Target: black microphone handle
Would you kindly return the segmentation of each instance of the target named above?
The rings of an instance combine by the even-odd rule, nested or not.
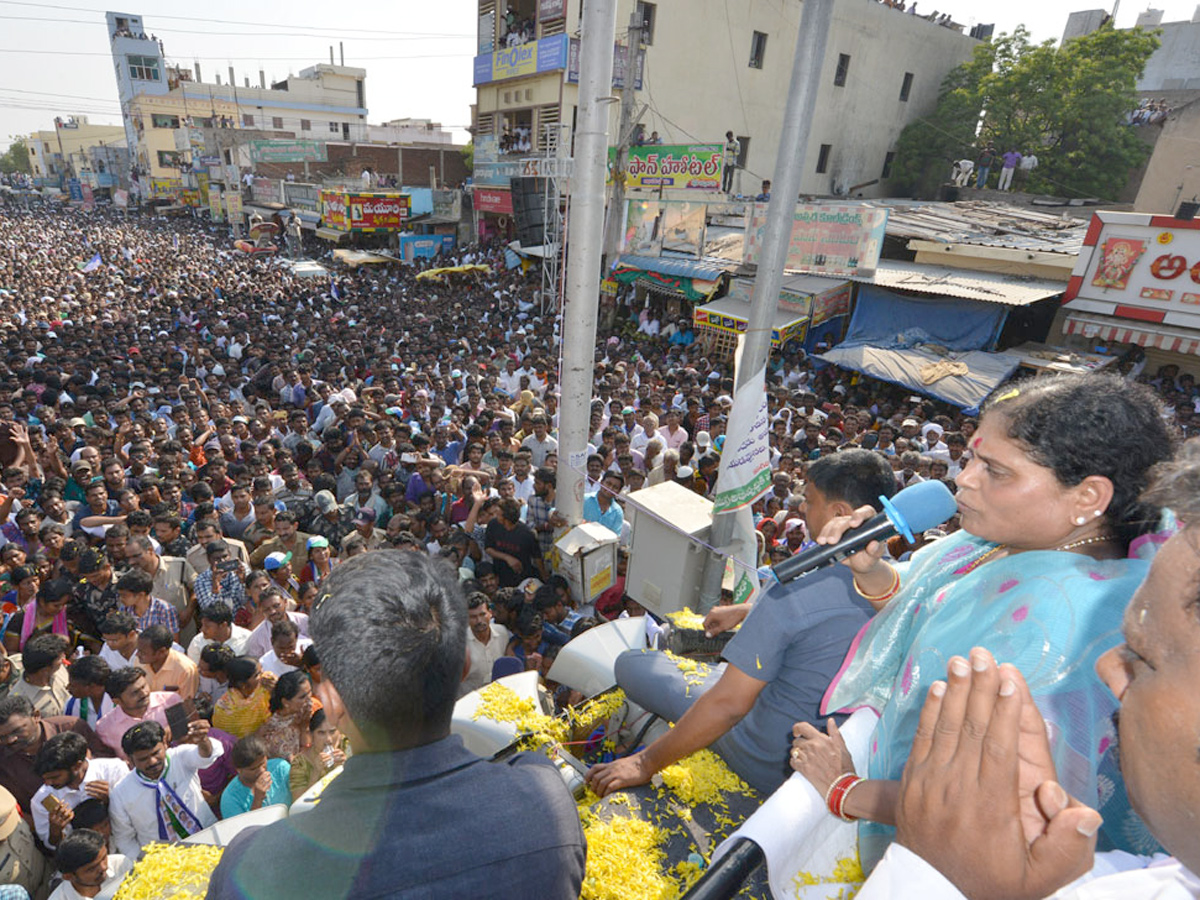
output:
[[[885,514],[879,514],[856,528],[848,530],[836,544],[822,545],[791,557],[771,568],[776,578],[782,584],[822,567],[834,564],[860,551],[873,541],[885,540],[897,534],[897,528]]]

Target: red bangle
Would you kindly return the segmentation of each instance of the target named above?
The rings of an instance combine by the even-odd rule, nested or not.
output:
[[[855,821],[857,817],[848,815],[844,811],[845,798],[850,792],[855,787],[865,779],[851,772],[841,775],[833,782],[828,790],[825,800],[826,806],[831,814],[847,822]]]

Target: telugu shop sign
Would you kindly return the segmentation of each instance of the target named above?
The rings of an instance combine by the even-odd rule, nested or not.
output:
[[[626,188],[656,188],[719,191],[723,166],[723,146],[719,144],[707,145],[650,145],[629,147],[626,175]],[[616,162],[616,148],[609,148],[609,165],[610,173]]]
[[[325,143],[309,140],[257,140],[249,142],[252,163],[259,163],[327,162],[327,152]]]
[[[1100,212],[1094,214],[1064,298],[1073,310],[1191,328],[1200,328],[1200,220],[1182,220],[1171,217],[1137,213]]]
[[[370,232],[380,230],[399,230],[410,217],[411,199],[407,194],[372,192],[321,191],[321,202],[325,226],[342,231]]]
[[[794,213],[791,237],[784,266],[785,270],[828,276],[868,276],[873,274],[878,264],[886,229],[888,209],[867,206],[842,206],[818,204],[798,204]],[[755,203],[747,227],[744,260],[747,264],[758,264],[766,227],[767,203]]]

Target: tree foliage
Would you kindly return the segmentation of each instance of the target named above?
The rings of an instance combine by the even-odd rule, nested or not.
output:
[[[474,147],[473,139],[461,148],[460,152],[468,171],[473,171]]]
[[[899,189],[926,196],[947,178],[954,159],[973,158],[990,141],[1000,153],[1011,149],[1038,155],[1039,167],[1032,173],[1028,190],[1072,197],[1092,196],[1110,200],[1120,192],[1131,170],[1143,162],[1149,149],[1126,123],[1128,114],[1137,104],[1135,84],[1150,56],[1159,45],[1157,33],[1139,29],[1117,30],[1109,25],[1056,47],[1052,41],[1032,45],[1024,27],[975,48],[974,57],[947,75],[934,114],[908,125],[898,142],[895,184]]]
[[[23,173],[29,174],[31,170],[28,147],[23,139],[17,138],[11,142],[8,150],[0,157],[0,173],[6,174]]]

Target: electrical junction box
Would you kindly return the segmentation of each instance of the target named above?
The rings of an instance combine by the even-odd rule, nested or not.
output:
[[[709,554],[705,545],[709,541],[712,522],[712,502],[686,487],[673,482],[666,482],[626,495],[625,519],[632,524],[625,593],[660,618],[686,607],[697,608],[704,567]]]

